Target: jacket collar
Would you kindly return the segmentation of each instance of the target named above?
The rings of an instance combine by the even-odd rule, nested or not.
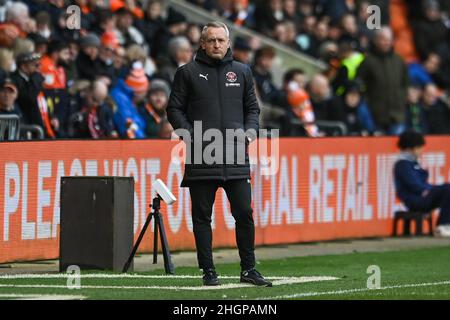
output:
[[[398,160],[405,160],[414,162],[418,162],[418,161],[417,157],[413,154],[409,152],[401,152],[398,156]]]
[[[230,48],[228,48],[227,52],[222,60],[213,59],[206,54],[206,51],[201,48],[199,48],[197,52],[195,57],[195,61],[201,62],[210,66],[216,66],[224,63],[233,61],[232,52]]]

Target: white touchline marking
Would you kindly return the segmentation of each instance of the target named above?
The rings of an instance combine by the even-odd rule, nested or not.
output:
[[[11,298],[19,300],[82,300],[86,298],[85,296],[79,295],[59,295],[47,294],[43,295],[37,294],[16,294],[13,293],[9,294],[0,294],[0,298]]]
[[[251,287],[255,287],[250,284],[241,283],[237,284],[226,284],[218,286],[143,286],[114,286],[92,285],[82,285],[80,289],[110,289],[133,290],[146,290],[150,289],[171,290],[187,290],[191,291],[212,290],[219,290]],[[298,283],[302,283],[324,281],[336,280],[339,278],[333,277],[317,277],[295,277],[283,278],[273,281],[273,286],[286,285]],[[28,285],[24,284],[0,284],[0,288],[44,288],[67,289],[67,285],[58,285],[36,284],[32,284]]]
[[[339,290],[335,291],[315,292],[300,293],[287,295],[260,298],[257,300],[265,300],[286,299],[317,296],[326,295],[341,295],[361,292],[370,291],[376,292],[377,291],[392,289],[397,289],[418,287],[433,286],[446,285],[450,285],[450,281],[442,281],[440,282],[423,283],[413,284],[398,285],[388,286],[382,287],[378,289],[371,289],[365,288],[355,289]]]
[[[130,274],[80,274],[80,278],[97,278],[101,279],[104,278],[121,279],[125,278],[148,279],[200,279],[203,277],[200,275],[152,275]],[[69,274],[59,273],[57,274],[20,274],[4,275],[0,275],[0,279],[46,279],[66,279]],[[269,276],[265,279],[272,280],[281,280],[300,279],[297,277],[273,276]],[[223,276],[219,275],[219,279],[240,279],[240,276]],[[334,277],[318,277],[321,278],[333,278],[329,280],[338,279]],[[306,278],[318,278],[313,276],[311,277],[306,277]],[[305,277],[300,277],[301,278],[305,278]]]

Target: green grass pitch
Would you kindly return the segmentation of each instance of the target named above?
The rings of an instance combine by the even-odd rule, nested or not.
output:
[[[44,297],[90,299],[213,299],[225,300],[230,299],[386,299],[450,299],[450,247],[435,248],[369,253],[362,253],[294,258],[260,261],[256,267],[262,274],[273,279],[275,285],[271,288],[260,288],[249,286],[241,286],[238,279],[239,271],[239,264],[224,264],[215,266],[221,278],[222,287],[204,288],[201,284],[201,274],[197,268],[181,267],[176,268],[176,277],[165,277],[163,270],[136,274],[126,277],[119,274],[82,271],[79,289],[69,289],[66,285],[77,286],[76,279],[67,280],[67,275],[62,274],[42,275],[0,275],[0,299],[33,298]],[[368,278],[374,275],[368,271],[368,266],[378,266],[380,270],[380,289],[367,288]],[[328,278],[309,278],[311,277],[330,277]]]

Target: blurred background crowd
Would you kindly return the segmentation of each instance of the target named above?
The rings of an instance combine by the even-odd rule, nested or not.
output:
[[[323,62],[326,68],[313,74],[307,74],[301,66],[284,71],[281,83],[275,83],[272,74],[278,53],[273,47],[262,44],[259,36],[233,38],[232,45],[234,58],[252,68],[259,100],[264,109],[276,111],[262,123],[264,127],[281,129],[281,136],[372,135],[397,135],[409,128],[425,134],[450,134],[450,1],[426,0],[380,0],[376,1],[352,0],[188,0],[193,4],[211,13],[211,20],[221,16],[231,25],[248,28],[298,52]],[[0,115],[16,114],[24,126],[39,126],[47,139],[68,138],[100,139],[105,138],[170,138],[173,131],[165,112],[174,75],[178,67],[192,60],[199,46],[202,26],[191,21],[187,15],[175,10],[161,0],[48,0],[26,0],[18,1],[0,0]],[[381,8],[380,28],[370,28],[370,4]],[[65,8],[76,4],[81,10],[80,28],[73,28],[73,18]]]

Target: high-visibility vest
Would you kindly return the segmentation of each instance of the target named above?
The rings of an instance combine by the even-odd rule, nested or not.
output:
[[[346,67],[347,71],[347,77],[350,81],[355,79],[357,74],[358,69],[361,64],[364,60],[365,58],[364,54],[357,52],[354,53],[348,57],[342,60],[341,65],[342,66]],[[342,95],[345,91],[345,86],[341,86],[337,89],[336,94],[338,95]]]

